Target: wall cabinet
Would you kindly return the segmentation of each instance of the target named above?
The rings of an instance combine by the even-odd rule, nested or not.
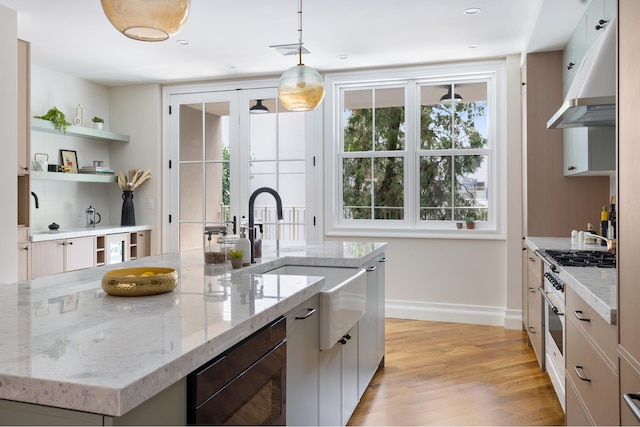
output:
[[[564,163],[564,175],[568,176],[581,174],[584,175],[597,175],[614,173],[616,168],[615,127],[584,127],[582,128],[574,128],[564,129],[563,155]]]
[[[544,323],[544,311],[543,300],[538,287],[543,285],[543,264],[541,258],[530,248],[526,247],[523,252],[524,256],[523,261],[523,267],[525,270],[523,280],[523,306],[526,307],[526,315],[523,316],[523,324],[528,336],[528,340],[534,351],[538,363],[543,371],[545,367]]]
[[[317,311],[319,305],[318,296],[316,295],[297,307],[286,315],[287,361],[286,391],[287,395],[287,412],[286,419],[288,425],[319,425],[319,409],[318,392],[319,370],[319,315]]]
[[[598,425],[618,425],[620,421],[618,407],[618,382],[616,348],[617,333],[615,325],[610,325],[594,311],[590,307],[586,302],[571,289],[567,287],[565,291],[566,309],[565,333],[566,347],[565,353],[566,361],[566,382],[571,385],[575,394],[575,400],[567,400],[566,412],[567,416],[567,424],[574,425],[583,421],[584,415],[589,420],[589,424]]]
[[[80,237],[82,238],[65,239],[37,242],[31,243],[32,251],[32,262],[31,277],[33,278],[81,269],[94,267],[96,262],[96,241],[95,237]]]
[[[563,58],[563,94],[566,95],[569,88],[574,79],[577,70],[584,58],[590,46],[592,46],[597,37],[602,33],[603,29],[616,15],[616,0],[592,0],[584,15],[577,25],[565,48]]]
[[[637,47],[640,43],[640,27],[636,19],[640,14],[640,3],[636,0],[619,0],[618,21],[618,68],[619,72],[618,111],[618,251],[618,317],[619,339],[618,349],[620,368],[620,394],[621,422],[625,425],[639,425],[640,418],[631,411],[640,412],[640,401],[633,399],[625,400],[625,396],[632,397],[640,392],[640,335],[637,328],[640,323],[640,288],[637,281],[640,276],[640,219],[638,212],[640,201],[637,192],[638,165],[640,161],[640,105],[637,100],[640,89],[640,58],[637,53]]]

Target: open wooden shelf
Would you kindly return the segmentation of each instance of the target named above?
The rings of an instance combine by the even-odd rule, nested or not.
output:
[[[121,134],[105,130],[100,130],[92,128],[72,125],[67,127],[66,134],[55,129],[52,122],[46,120],[31,118],[31,129],[37,131],[53,133],[63,135],[86,138],[108,142],[120,142],[127,143],[131,141],[129,135]]]

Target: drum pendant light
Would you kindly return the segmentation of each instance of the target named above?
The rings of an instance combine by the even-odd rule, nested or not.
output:
[[[127,37],[137,40],[150,42],[167,40],[170,36],[178,32],[186,22],[190,8],[190,0],[101,0],[103,11],[113,26]]]
[[[315,109],[321,102],[324,96],[324,84],[322,76],[315,69],[305,66],[302,62],[302,0],[299,0],[299,8],[298,12],[299,22],[299,64],[285,71],[281,76],[278,87],[278,94],[281,102],[288,110],[295,111],[310,111]]]

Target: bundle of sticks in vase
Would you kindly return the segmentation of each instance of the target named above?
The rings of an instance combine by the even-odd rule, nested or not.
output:
[[[132,191],[144,182],[151,177],[150,170],[144,171],[141,169],[130,169],[125,176],[120,170],[117,174],[118,185],[122,191]]]

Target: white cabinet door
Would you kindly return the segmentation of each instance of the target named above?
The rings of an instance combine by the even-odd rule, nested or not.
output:
[[[341,403],[342,395],[341,390],[342,386],[341,381],[341,357],[342,345],[338,343],[328,350],[324,350],[320,352],[319,372],[319,426],[337,426],[342,425],[341,420],[342,416],[341,409],[342,405]]]
[[[377,332],[378,343],[377,352],[378,352],[377,359],[378,366],[384,365],[383,361],[385,353],[385,294],[386,272],[386,257],[384,254],[378,258],[377,272],[378,304],[377,321],[378,325]]]
[[[319,421],[318,401],[319,349],[319,328],[318,297],[317,294],[286,315],[287,359],[286,392],[287,396],[286,420],[288,425],[322,425]]]
[[[358,346],[358,325],[355,325],[346,336],[348,341],[344,344],[336,344],[341,347],[341,382],[342,396],[341,425],[346,425],[357,405],[359,401],[358,368],[359,351]]]
[[[376,259],[365,265],[366,275],[366,310],[365,314],[357,324],[358,332],[359,362],[358,365],[358,380],[359,384],[358,389],[358,397],[362,396],[376,371],[379,363],[378,354],[378,260]]]
[[[67,239],[65,243],[65,271],[71,271],[88,268],[93,268],[96,264],[96,238],[92,236],[93,237],[86,237],[70,239]]]
[[[18,243],[18,281],[26,280],[30,279],[31,265],[31,243],[27,242]]]
[[[564,175],[568,176],[580,174],[592,176],[597,175],[607,175],[616,170],[615,157],[616,153],[615,148],[615,127],[588,127],[564,129]]]

